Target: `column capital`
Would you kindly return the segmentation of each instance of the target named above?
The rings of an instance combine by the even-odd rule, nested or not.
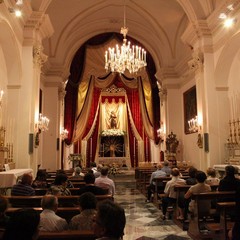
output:
[[[198,71],[202,71],[203,69],[204,57],[202,52],[198,50],[198,51],[193,52],[192,57],[192,58],[188,63],[188,64],[190,71],[194,71],[194,72]]]
[[[48,56],[43,53],[43,48],[41,44],[35,44],[37,45],[33,46],[33,59],[34,65],[40,68],[41,68],[46,61],[47,61],[48,57]]]

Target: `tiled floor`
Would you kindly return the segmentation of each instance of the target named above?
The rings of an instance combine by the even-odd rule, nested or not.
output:
[[[188,236],[186,231],[182,231],[178,226],[174,224],[172,220],[167,220],[163,221],[161,218],[161,210],[157,209],[152,203],[145,203],[146,199],[144,195],[139,192],[135,187],[134,176],[129,176],[125,178],[124,173],[122,177],[116,176],[114,179],[116,186],[116,190],[115,201],[121,205],[125,210],[127,222],[125,230],[124,240],[152,240],[156,239],[161,240],[183,240],[192,239]]]

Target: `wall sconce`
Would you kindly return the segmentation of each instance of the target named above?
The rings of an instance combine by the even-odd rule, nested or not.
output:
[[[16,17],[21,17],[22,15],[22,11],[21,9],[23,5],[23,0],[16,0],[16,7],[13,8],[9,7],[8,9],[10,13],[14,13]]]
[[[157,135],[160,139],[161,144],[164,140],[165,136],[164,129],[162,121],[160,124],[160,127],[157,131]]]
[[[194,133],[198,132],[197,144],[199,148],[203,148],[203,137],[201,131],[201,126],[199,122],[198,116],[194,116],[196,117],[191,119],[188,121],[189,128],[189,132],[192,133]]]
[[[199,132],[201,129],[201,127],[198,122],[198,116],[194,116],[196,117],[191,119],[188,121],[189,128],[189,132],[192,133]]]
[[[64,140],[68,138],[68,133],[69,133],[67,129],[65,129],[62,127],[60,132],[60,136],[62,140]]]
[[[47,131],[48,129],[49,121],[50,121],[47,117],[43,116],[40,112],[39,117],[39,119],[37,123],[36,124],[36,130],[35,143],[35,147],[39,146],[39,134],[43,131]]]

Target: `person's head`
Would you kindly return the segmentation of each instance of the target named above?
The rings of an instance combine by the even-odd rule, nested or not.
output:
[[[63,185],[67,182],[68,178],[66,174],[59,174],[57,175],[56,176],[56,177],[54,181],[54,185]]]
[[[84,179],[85,183],[88,184],[94,184],[95,182],[95,177],[93,173],[88,172],[88,173],[85,174]]]
[[[174,176],[179,176],[180,174],[180,172],[178,168],[173,168],[171,171],[171,175]]]
[[[196,174],[198,170],[194,167],[190,167],[188,170],[188,173],[191,178],[195,178],[196,176]]]
[[[58,198],[56,196],[52,195],[45,195],[44,197],[43,195],[41,202],[41,206],[43,210],[46,209],[53,210],[55,212],[57,210],[58,206]]]
[[[79,175],[81,172],[81,168],[79,167],[77,167],[74,169],[75,173]]]
[[[103,167],[103,165],[102,164],[98,164],[97,168],[97,172],[98,170],[100,172]]]
[[[0,213],[4,213],[8,207],[8,202],[7,198],[3,197],[5,196],[0,196]]]
[[[103,176],[107,176],[108,174],[108,168],[109,167],[105,166],[101,169],[101,175]]]
[[[157,167],[158,170],[161,170],[162,168],[162,164],[158,164]]]
[[[23,174],[21,181],[22,184],[27,185],[31,185],[33,181],[33,177],[32,174],[28,173],[24,173],[26,174]]]
[[[213,168],[209,167],[207,170],[207,175],[212,177],[215,178],[216,176],[216,170]]]
[[[207,179],[206,173],[202,171],[197,171],[196,176],[196,178],[197,182],[202,183]]]
[[[169,166],[169,162],[170,161],[166,160],[163,162],[163,166],[168,167]]]
[[[79,198],[79,203],[81,210],[92,209],[96,209],[97,201],[97,200],[94,194],[90,192],[86,192],[86,193],[81,194]]]
[[[95,235],[99,237],[103,237],[116,238],[116,239],[121,238],[124,234],[124,230],[126,222],[125,213],[123,208],[117,204],[112,201],[108,200],[105,200],[101,202],[100,201],[97,207],[97,212],[95,221],[93,227]]]
[[[11,240],[15,239],[22,240],[32,240],[34,235],[37,234],[38,230],[38,226],[40,221],[40,215],[37,211],[33,209],[28,208],[26,209],[21,209],[14,211],[6,227],[3,237],[4,240]]]
[[[229,165],[225,167],[226,176],[228,176],[233,177],[236,172],[236,170],[234,166],[230,165]]]
[[[91,162],[90,165],[91,168],[96,167],[96,162]]]
[[[38,170],[36,176],[36,180],[45,181],[47,177],[47,174],[45,170]]]

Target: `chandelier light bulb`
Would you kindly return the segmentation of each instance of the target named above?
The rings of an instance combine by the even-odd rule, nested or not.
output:
[[[127,70],[131,73],[136,73],[142,68],[147,66],[146,57],[146,51],[142,48],[136,45],[131,46],[131,42],[127,40],[126,35],[127,37],[128,29],[125,25],[126,21],[125,16],[125,5],[124,7],[124,27],[121,28],[120,32],[123,36],[123,43],[121,47],[120,48],[117,44],[115,48],[109,48],[105,53],[105,68],[107,71],[116,72],[122,74]]]

